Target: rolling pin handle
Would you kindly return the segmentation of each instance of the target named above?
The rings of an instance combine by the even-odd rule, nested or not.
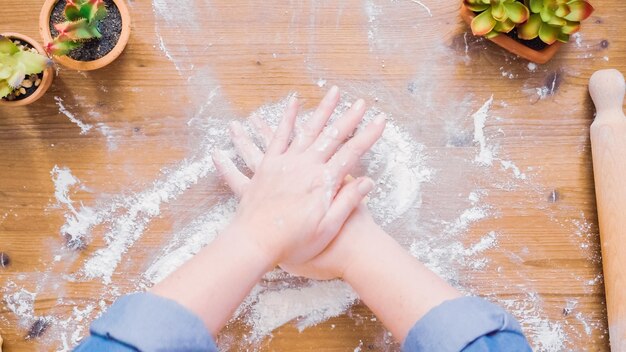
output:
[[[596,118],[601,117],[602,113],[606,111],[617,111],[622,112],[622,107],[624,100],[625,88],[626,90],[624,77],[618,70],[612,69],[606,69],[595,72],[590,79],[589,88],[590,94],[596,107],[597,113]]]

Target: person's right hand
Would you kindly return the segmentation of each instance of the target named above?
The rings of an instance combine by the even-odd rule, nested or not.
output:
[[[339,233],[322,253],[307,262],[300,264],[281,264],[280,267],[287,272],[293,275],[306,277],[312,279],[320,280],[343,279],[348,268],[356,260],[363,243],[371,240],[373,236],[382,232],[378,224],[376,224],[369,211],[364,200],[352,213],[343,226]],[[354,181],[351,177],[348,177],[343,186]]]

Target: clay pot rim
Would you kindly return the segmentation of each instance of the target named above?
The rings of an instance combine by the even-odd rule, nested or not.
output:
[[[7,106],[25,106],[33,103],[42,97],[48,90],[52,83],[54,75],[54,68],[50,66],[43,71],[43,77],[40,85],[33,94],[24,99],[13,101],[8,101],[0,98],[0,105]],[[46,52],[41,44],[29,36],[13,32],[8,32],[0,34],[6,37],[17,39],[28,43],[42,55],[46,56]]]
[[[529,47],[505,35],[500,35],[488,39],[496,44],[512,53],[532,62],[539,64],[544,64],[550,60],[556,53],[559,50],[563,43],[558,41],[541,50],[536,50]],[[461,0],[462,7],[461,10],[461,17],[469,26],[475,15],[465,4],[463,0]]]
[[[91,61],[81,61],[75,60],[67,56],[52,56],[55,61],[68,68],[83,71],[95,70],[106,66],[118,58],[125,48],[130,38],[131,27],[131,18],[128,6],[124,0],[112,0],[119,10],[122,20],[122,30],[118,41],[112,50],[104,56],[98,59]],[[53,8],[59,0],[45,0],[40,13],[39,22],[39,30],[45,44],[52,42],[53,38],[51,34],[49,23]]]

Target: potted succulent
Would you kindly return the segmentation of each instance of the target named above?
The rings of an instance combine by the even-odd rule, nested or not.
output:
[[[34,102],[44,95],[49,88],[52,82],[54,73],[50,60],[45,54],[44,48],[38,43],[30,37],[16,33],[5,33],[0,36],[0,105],[22,106],[30,104]]]
[[[66,67],[83,71],[99,69],[113,62],[123,51],[130,37],[130,16],[127,4],[122,0],[46,0],[41,11],[39,22],[41,34],[44,40],[47,52],[58,62]]]
[[[469,24],[474,35],[485,37],[511,52],[536,63],[542,64],[550,60],[556,53],[562,44],[568,42],[570,35],[577,32],[580,28],[580,22],[589,17],[594,10],[591,4],[586,0],[463,0],[461,14],[465,22]]]

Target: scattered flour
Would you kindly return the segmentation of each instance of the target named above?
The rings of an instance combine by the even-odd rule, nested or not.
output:
[[[523,180],[527,178],[527,177],[512,161],[504,160],[500,160],[501,167],[505,170],[512,170],[514,177],[518,179]]]
[[[85,134],[94,127],[91,125],[83,122],[80,120],[65,107],[63,103],[63,99],[61,97],[55,96],[54,99],[56,103],[59,108],[59,112],[65,115],[72,122],[78,126],[81,130],[81,134]]]
[[[5,289],[6,292],[3,297],[7,309],[20,318],[19,322],[21,326],[25,326],[31,322],[35,315],[34,310],[34,304],[36,296],[36,293],[28,291],[24,288],[20,288],[18,289],[16,284],[10,281],[8,285]]]
[[[574,44],[575,42],[576,47],[581,48],[583,45],[583,40],[582,36],[580,32],[576,32],[578,33],[574,33],[571,37],[571,39],[574,39]]]
[[[480,147],[479,153],[474,160],[479,164],[492,166],[493,162],[493,159],[495,155],[493,148],[488,145],[485,136],[484,130],[487,118],[493,102],[493,96],[491,96],[483,105],[479,110],[475,112],[472,116],[474,123],[474,142],[478,143]]]
[[[107,143],[109,150],[117,150],[118,147],[116,139],[115,134],[111,128],[105,124],[99,121],[96,125],[97,130],[106,138]]]
[[[246,320],[252,329],[252,340],[260,340],[269,334],[275,329],[293,320],[298,319],[296,325],[300,331],[326,320],[344,313],[357,299],[357,295],[349,285],[339,280],[331,281],[310,281],[308,285],[302,287],[281,289],[277,291],[273,290],[266,290],[258,295],[256,303],[251,307]]]
[[[55,165],[51,172],[52,179],[55,187],[55,196],[58,205],[64,205],[68,207],[75,212],[69,193],[71,188],[72,188],[79,183],[78,179],[72,175],[70,168],[61,168]]]
[[[62,350],[70,350],[87,331],[88,322],[106,309],[108,303],[123,293],[116,285],[112,276],[127,250],[146,232],[151,221],[161,214],[161,208],[179,197],[202,178],[215,176],[210,153],[217,146],[223,148],[228,142],[228,134],[221,119],[206,118],[208,107],[203,105],[190,127],[200,125],[206,135],[197,153],[170,169],[144,190],[135,193],[126,192],[94,205],[75,208],[70,195],[82,184],[67,168],[55,166],[51,172],[57,205],[66,210],[66,221],[60,231],[79,244],[90,240],[95,226],[108,226],[104,236],[106,244],[84,262],[81,271],[85,280],[99,279],[107,285],[98,304],[89,303],[76,306],[70,315],[56,318],[54,330]],[[268,274],[239,308],[237,315],[250,326],[249,342],[259,341],[282,325],[293,321],[300,330],[341,314],[354,304],[358,299],[352,288],[340,281],[296,280],[279,271]],[[416,217],[422,201],[422,185],[431,180],[436,171],[426,166],[426,148],[415,140],[397,121],[390,119],[382,138],[363,159],[363,170],[375,180],[377,186],[368,204],[379,221],[386,225],[397,224],[411,209],[411,217]],[[491,215],[491,207],[480,200],[485,191],[477,190],[468,194],[468,206],[460,211],[455,219],[443,222],[443,232],[422,234],[413,237],[409,253],[424,261],[432,270],[456,284],[463,269],[482,270],[490,263],[484,254],[497,246],[499,234],[493,230],[468,245],[464,236],[473,224]],[[236,201],[231,195],[220,199],[202,214],[186,222],[158,252],[141,277],[129,280],[138,290],[144,289],[161,280],[213,240],[235,212]],[[539,304],[527,305],[526,300],[513,300],[505,302],[521,320],[540,350],[557,351],[563,346],[565,335],[562,324],[546,320]],[[517,179],[524,175],[514,164],[495,158],[494,148],[488,145],[483,129],[493,100],[492,96],[472,117],[475,124],[474,138],[481,148],[476,163],[491,165],[498,160],[503,169],[512,171]],[[32,316],[35,294],[16,286],[3,298],[15,302],[10,310],[19,317]],[[258,109],[255,114],[275,127],[286,103],[285,99],[277,104],[269,104]],[[351,104],[342,102],[335,116],[346,110]],[[378,111],[367,112],[366,120],[371,121]]]
[[[421,204],[421,187],[422,183],[429,181],[434,171],[424,166],[424,146],[417,142],[399,126],[392,121],[389,121],[381,138],[364,157],[367,165],[367,175],[374,178],[377,186],[371,195],[369,205],[377,220],[383,225],[392,223],[400,217],[410,209],[416,210]]]
[[[425,9],[430,17],[433,17],[433,15],[429,7],[424,4],[423,2],[416,0],[410,0],[410,1],[419,5],[424,9]]]
[[[81,182],[72,174],[70,169],[65,167],[61,168],[55,165],[51,171],[51,175],[55,190],[56,205],[66,210],[65,217],[65,222],[61,227],[60,232],[66,239],[69,247],[74,249],[79,248],[83,245],[82,240],[83,235],[88,231],[90,222],[97,216],[90,207],[82,207],[78,212],[74,206],[73,202],[70,198],[70,191],[78,186]]]
[[[509,160],[504,160],[496,157],[496,151],[495,147],[487,143],[487,138],[484,131],[487,119],[493,103],[493,96],[491,96],[471,117],[474,123],[474,142],[479,144],[479,152],[474,161],[480,165],[485,166],[492,166],[495,161],[499,161],[503,171],[511,170],[515,179],[524,180],[528,177],[519,169],[515,163]]]
[[[445,234],[450,235],[455,235],[466,232],[471,224],[485,218],[489,215],[489,207],[486,205],[480,205],[476,206],[473,206],[463,211],[459,217],[453,222],[448,224],[445,230]]]
[[[154,284],[158,283],[177,268],[190,259],[205,246],[214,240],[220,230],[224,228],[230,221],[234,213],[236,206],[236,202],[234,198],[230,198],[229,200],[219,203],[208,210],[206,214],[192,221],[189,225],[179,232],[175,234],[169,244],[162,250],[162,254],[158,258],[147,270],[144,274],[145,278]]]
[[[175,199],[190,187],[215,169],[211,156],[207,151],[204,156],[196,160],[186,160],[176,169],[153,183],[152,187],[140,193],[117,200],[124,203],[122,214],[115,214],[114,219],[109,219],[110,229],[104,236],[107,243],[106,247],[100,249],[84,263],[83,272],[88,278],[102,278],[104,283],[110,283],[112,275],[126,250],[141,237],[152,219],[159,215],[161,205]],[[98,223],[98,219],[92,217],[90,224]]]
[[[69,314],[59,316],[48,334],[58,342],[62,351],[69,351],[87,331],[88,323],[99,314],[118,296],[127,292],[129,288],[119,289],[117,279],[111,277],[121,260],[134,260],[128,250],[149,228],[151,221],[160,215],[164,206],[176,199],[203,177],[215,177],[208,155],[216,141],[226,141],[228,134],[222,126],[225,116],[213,121],[207,118],[214,104],[209,99],[190,120],[189,127],[197,127],[191,120],[198,119],[207,138],[199,148],[200,152],[168,170],[152,184],[137,192],[126,192],[89,206],[76,206],[70,196],[82,185],[68,168],[55,166],[51,173],[55,188],[56,205],[65,210],[65,221],[60,232],[68,237],[68,246],[77,248],[91,239],[94,229],[99,226],[106,227],[106,245],[82,265],[83,280],[100,280],[108,284],[94,301],[76,302],[59,297],[59,305],[76,305]],[[424,183],[433,180],[436,171],[426,166],[426,148],[415,139],[400,122],[391,120],[381,140],[363,160],[363,169],[375,179],[377,186],[370,201],[371,210],[379,221],[387,225],[400,225],[402,231],[407,232],[402,220],[419,216]],[[276,328],[293,320],[300,330],[345,312],[357,299],[353,291],[340,281],[319,282],[310,280],[293,282],[285,273],[269,273],[263,282],[256,287],[237,312],[251,327],[251,340],[258,340],[270,334]],[[499,234],[493,230],[468,244],[464,236],[474,224],[492,215],[493,208],[481,201],[483,191],[474,191],[468,195],[469,204],[450,219],[442,220],[443,232],[415,235],[409,251],[454,284],[459,278],[459,272],[465,269],[482,270],[488,265],[485,253],[497,247]],[[140,278],[129,278],[131,291],[133,283],[140,290],[160,280],[187,260],[203,246],[211,242],[233,214],[236,202],[232,196],[219,199],[201,215],[186,222],[157,253]],[[191,3],[168,0],[152,0],[155,21],[156,45],[173,64],[180,75],[189,71],[184,69],[185,58],[174,55],[187,50],[186,44],[177,28],[190,29],[192,38],[198,22]],[[566,336],[563,323],[546,319],[537,295],[531,294],[527,298],[505,301],[505,305],[519,318],[538,350],[557,351],[565,349]],[[496,148],[487,144],[484,128],[493,100],[492,96],[474,115],[474,140],[481,148],[474,162],[481,166],[492,166],[496,160],[502,169],[511,172],[516,179],[525,179],[525,175],[512,162],[496,159]],[[34,293],[10,283],[5,285],[3,297],[9,310],[23,323],[33,321],[37,288]],[[380,38],[384,18],[379,2],[367,1],[365,7],[369,25],[368,37],[371,51],[383,44],[385,38]],[[284,102],[261,107],[257,113],[275,126],[284,106]],[[55,97],[59,110],[81,129],[81,135],[95,127],[82,122],[66,109],[60,97]],[[107,126],[96,124],[96,128],[106,137],[110,149],[115,149],[112,131]],[[549,96],[554,90],[549,87],[536,88],[540,98]],[[596,327],[584,323],[585,316],[574,316],[584,324],[585,333]],[[408,0],[422,6],[432,18],[431,10],[422,1]],[[582,46],[582,39],[579,34],[572,36],[578,48]],[[603,280],[601,275],[585,284],[598,285]],[[53,261],[61,266],[65,258],[56,255]],[[319,79],[316,84],[322,88],[327,81]],[[68,275],[64,279],[75,282],[75,277]],[[185,18],[175,15],[180,12],[188,14]],[[363,350],[361,342],[354,351]],[[174,33],[172,38],[165,37],[165,33]],[[466,56],[469,50],[465,34]],[[536,68],[529,64],[528,69],[535,72]],[[584,229],[583,237],[592,232]],[[375,115],[369,111],[368,119]],[[65,283],[54,283],[62,287]],[[213,97],[217,88],[211,91]]]

